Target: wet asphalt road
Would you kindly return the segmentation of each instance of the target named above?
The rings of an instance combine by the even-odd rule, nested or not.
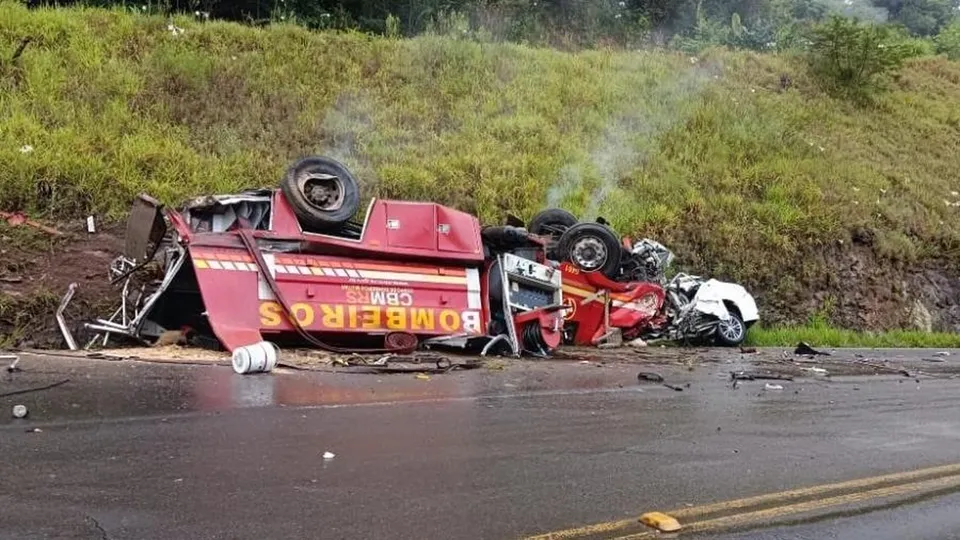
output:
[[[4,376],[0,392],[71,379],[58,388],[0,399],[0,538],[180,539],[238,538],[511,538],[662,510],[960,461],[960,380],[914,379],[892,376],[817,378],[782,383],[784,390],[764,390],[765,381],[746,382],[732,390],[726,365],[705,365],[693,370],[657,366],[672,383],[691,385],[681,393],[652,383],[637,384],[637,365],[539,364],[433,376],[428,382],[408,375],[351,375],[304,373],[240,376],[223,367],[28,358],[22,361],[23,372]],[[726,535],[716,538],[960,538],[960,516],[950,511],[960,499],[954,495],[908,506],[842,519]],[[32,411],[26,420],[13,420],[7,411],[18,402]],[[325,450],[337,457],[323,460]]]

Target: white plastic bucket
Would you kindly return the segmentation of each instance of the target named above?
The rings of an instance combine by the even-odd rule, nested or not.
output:
[[[279,355],[279,349],[275,344],[266,341],[262,341],[252,345],[240,347],[234,350],[232,357],[232,365],[235,372],[239,374],[260,373],[269,372],[276,367]]]

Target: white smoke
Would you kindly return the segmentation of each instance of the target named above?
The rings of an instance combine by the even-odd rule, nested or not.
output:
[[[352,173],[365,190],[376,184],[375,170],[362,149],[364,139],[375,132],[375,123],[369,112],[375,110],[376,105],[370,97],[363,93],[340,94],[332,107],[328,110],[319,126],[319,135],[325,141],[317,150],[318,154],[332,158],[344,164]]]
[[[687,119],[691,104],[709,84],[720,77],[715,71],[699,64],[696,59],[690,59],[694,66],[679,73],[674,79],[666,81],[652,90],[648,90],[627,100],[628,104],[605,128],[599,139],[590,149],[587,164],[579,161],[566,164],[559,172],[558,179],[547,191],[547,203],[549,207],[561,207],[565,198],[584,189],[584,180],[595,175],[601,185],[592,194],[584,213],[580,218],[584,220],[595,220],[607,196],[617,188],[619,181],[645,162],[658,145],[659,137]]]

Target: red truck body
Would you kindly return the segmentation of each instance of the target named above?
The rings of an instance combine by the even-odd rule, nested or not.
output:
[[[665,293],[662,287],[655,283],[645,282],[615,282],[596,272],[583,272],[570,262],[562,262],[559,267],[562,271],[564,302],[568,308],[565,314],[565,343],[586,346],[596,346],[611,329],[617,328],[627,337],[637,334],[646,328],[659,324],[663,316],[662,309],[665,299]],[[604,304],[605,300],[610,303],[607,309]]]
[[[102,320],[87,327],[149,340],[172,329],[185,329],[212,336],[228,351],[265,341],[317,340],[356,350],[387,350],[408,348],[391,342],[390,336],[402,336],[401,343],[490,340],[500,335],[516,355],[522,351],[548,353],[561,343],[562,299],[560,272],[545,265],[542,246],[534,236],[523,234],[515,252],[490,250],[477,217],[436,203],[372,199],[361,225],[325,234],[304,231],[282,190],[261,190],[242,194],[201,198],[178,211],[160,208],[174,234],[163,282],[141,302],[138,314],[128,325]]]

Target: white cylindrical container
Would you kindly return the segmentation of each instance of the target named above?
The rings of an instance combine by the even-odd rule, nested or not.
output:
[[[237,348],[233,353],[232,358],[232,365],[235,372],[241,374],[258,373],[269,372],[276,367],[279,355],[279,349],[274,343],[264,341],[255,344]]]

